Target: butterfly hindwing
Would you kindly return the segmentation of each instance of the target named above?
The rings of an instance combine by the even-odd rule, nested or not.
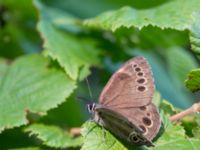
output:
[[[121,114],[101,106],[98,106],[96,109],[96,115],[98,116],[94,117],[97,119],[95,121],[119,137],[126,140],[135,145],[141,146],[141,145],[145,144],[148,146],[153,146],[153,145],[150,140],[149,140],[144,136],[143,135],[143,131],[135,125],[133,124],[123,116]]]

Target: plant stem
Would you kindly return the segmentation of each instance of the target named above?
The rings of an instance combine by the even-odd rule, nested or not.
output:
[[[76,136],[80,135],[81,133],[81,128],[77,127],[73,127],[75,128],[71,128],[69,132],[73,135]]]
[[[200,103],[196,103],[194,104],[189,108],[181,112],[170,117],[170,121],[173,122],[178,121],[182,119],[186,116],[196,114],[196,113],[200,113]]]

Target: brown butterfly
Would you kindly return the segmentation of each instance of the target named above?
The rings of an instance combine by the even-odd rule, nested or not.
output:
[[[152,75],[151,69],[148,63],[144,57],[138,57],[131,59],[126,63],[115,73],[113,75],[103,90],[100,96],[99,100],[99,104],[88,104],[88,110],[93,113],[93,118],[95,122],[109,130],[117,136],[126,140],[130,143],[139,146],[144,145],[149,146],[153,146],[152,140],[157,134],[159,130],[161,122],[159,114],[156,107],[152,102],[152,98],[154,93],[154,81]]]

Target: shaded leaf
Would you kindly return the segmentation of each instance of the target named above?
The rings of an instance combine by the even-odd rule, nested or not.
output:
[[[166,116],[168,113],[168,115],[172,115],[176,113],[177,113],[177,111],[172,104],[165,100],[163,100],[160,104],[159,108],[160,106],[160,110],[161,108],[164,112]]]
[[[8,68],[9,67],[8,62],[6,59],[2,58],[0,58],[0,84],[1,82],[1,81]]]
[[[13,148],[8,150],[43,150],[41,148],[37,147],[25,147],[23,148]]]
[[[189,74],[185,82],[186,87],[190,90],[190,91],[195,92],[200,90],[200,69],[194,69],[196,70],[192,70]]]
[[[1,49],[0,54],[1,55],[7,58],[15,58],[25,53],[35,52],[40,50],[38,45],[41,42],[38,34],[36,30],[35,29],[36,20],[37,16],[35,8],[33,6],[32,1],[22,0],[17,1],[9,0],[1,0],[0,5],[0,11],[1,15],[0,20],[0,37],[1,41],[0,48]],[[4,25],[1,24],[3,19]]]
[[[82,143],[82,137],[77,137],[75,138],[66,131],[63,130],[56,126],[52,126],[41,124],[33,124],[26,128],[25,129],[26,132],[30,132],[30,135],[36,135],[36,137],[43,141],[43,144],[50,147],[59,148],[76,147],[81,145]]]
[[[75,80],[78,78],[79,74],[79,69],[86,66],[87,67],[93,65],[98,64],[98,56],[97,58],[98,52],[96,47],[96,43],[91,39],[83,38],[78,38],[78,37],[59,29],[58,27],[54,26],[52,22],[46,17],[45,16],[49,13],[44,10],[46,9],[40,9],[39,5],[39,1],[35,1],[36,6],[38,6],[38,8],[41,14],[41,17],[40,21],[38,25],[38,29],[42,35],[42,36],[45,40],[44,47],[49,51],[47,51],[49,56],[58,61],[60,65],[64,68],[66,72],[70,77],[71,78]],[[66,15],[65,18],[67,19]]]
[[[48,68],[48,59],[36,54],[30,55],[22,57],[18,59],[12,64],[7,72],[4,76],[2,80],[3,81],[0,85],[0,132],[6,128],[11,128],[29,123],[26,117],[27,112],[37,113],[41,114],[45,114],[47,110],[57,107],[57,105],[65,101],[65,100],[72,92],[76,87],[75,82],[69,79],[61,70],[57,70],[52,68]]]
[[[81,126],[85,119],[85,117],[83,113],[85,111],[81,110],[84,109],[83,104],[82,106],[78,100],[74,97],[74,93],[73,96],[68,97],[66,102],[63,103],[56,108],[49,111],[48,110],[48,114],[40,119],[39,122],[41,122],[47,124],[51,124],[59,126],[64,127],[67,125],[67,127],[76,127]]]

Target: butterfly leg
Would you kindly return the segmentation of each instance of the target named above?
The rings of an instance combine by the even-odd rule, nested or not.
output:
[[[102,131],[103,137],[103,142],[106,142],[106,131],[104,127],[102,126],[100,126]]]

